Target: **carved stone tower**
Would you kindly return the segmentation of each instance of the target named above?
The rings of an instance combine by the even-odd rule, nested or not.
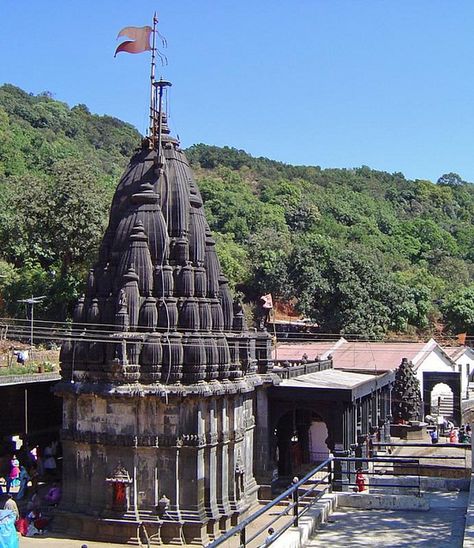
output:
[[[75,306],[71,338],[61,346],[61,380],[56,391],[63,399],[63,500],[57,516],[62,528],[86,537],[123,542],[146,534],[154,543],[180,541],[203,543],[238,520],[255,503],[257,487],[253,472],[256,387],[262,384],[270,349],[270,337],[264,332],[249,332],[240,307],[233,302],[226,278],[222,274],[213,239],[203,211],[202,199],[187,161],[176,139],[171,137],[163,114],[159,141],[145,139],[142,147],[132,158],[116,190],[98,260],[89,273],[86,293]]]

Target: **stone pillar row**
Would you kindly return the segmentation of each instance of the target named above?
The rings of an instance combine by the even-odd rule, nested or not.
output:
[[[130,487],[127,514],[142,519],[156,519],[156,505],[163,495],[170,499],[169,516],[175,520],[180,520],[189,525],[204,523],[211,538],[236,522],[237,516],[252,506],[256,499],[256,484],[253,474],[253,450],[254,420],[250,414],[253,408],[253,397],[251,393],[207,399],[174,400],[158,407],[146,400],[110,400],[98,397],[80,397],[77,408],[68,405],[63,436],[65,467],[65,497],[61,508],[91,514],[105,510],[112,513],[112,487],[106,481],[118,466],[122,467],[134,481]],[[183,423],[193,423],[194,434],[180,434]],[[101,410],[106,411],[104,419],[98,423],[88,412],[96,413]],[[126,433],[134,423],[140,429],[139,435],[134,437]],[[118,409],[122,410],[122,420],[114,415]]]

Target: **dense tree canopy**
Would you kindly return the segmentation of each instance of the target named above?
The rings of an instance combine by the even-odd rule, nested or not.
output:
[[[262,158],[254,158],[239,150],[195,144],[187,152],[196,172],[206,200],[205,205],[213,231],[232,235],[232,245],[241,247],[249,260],[241,263],[240,278],[231,280],[251,299],[268,290],[281,300],[295,299],[301,313],[317,321],[324,332],[355,333],[378,338],[390,331],[423,332],[444,320],[451,331],[470,329],[468,307],[474,307],[468,288],[473,281],[474,215],[474,186],[452,173],[441,176],[437,185],[425,180],[407,181],[402,174],[375,171],[365,166],[351,170],[287,165]]]
[[[11,85],[3,85],[0,89],[0,278],[4,313],[15,314],[24,312],[18,309],[17,299],[39,294],[48,295],[37,312],[61,321],[69,315],[72,301],[77,297],[101,239],[107,222],[110,204],[115,186],[126,162],[140,141],[140,135],[133,127],[111,117],[92,115],[83,104],[71,109],[66,105],[52,99],[48,92],[34,97]]]
[[[452,172],[441,176],[437,185],[425,180],[408,181],[402,174],[376,171],[364,166],[353,169],[322,169],[317,166],[293,166],[263,158],[254,158],[243,151],[200,144],[187,150],[204,199],[207,218],[215,235],[222,266],[234,289],[250,302],[271,291],[276,299],[295,301],[300,312],[320,323],[322,331],[353,333],[380,338],[390,331],[414,332],[426,330],[443,320],[451,331],[472,330],[474,254],[474,187]],[[38,313],[61,321],[69,315],[73,301],[80,292],[103,233],[114,188],[129,157],[140,142],[140,135],[129,125],[111,117],[92,115],[84,104],[70,108],[47,93],[33,96],[9,84],[0,87],[0,290],[3,300],[3,313],[20,314],[16,300],[34,294],[48,295]]]

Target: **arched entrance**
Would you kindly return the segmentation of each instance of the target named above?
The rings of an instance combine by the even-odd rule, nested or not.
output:
[[[450,387],[445,383],[438,383],[433,388],[431,392],[431,415],[438,417],[438,416],[448,420],[453,420],[453,393]]]
[[[448,386],[452,393],[453,399],[452,420],[457,425],[461,425],[461,377],[459,372],[423,372],[423,393],[424,415],[433,415],[432,406],[431,394],[436,385],[443,384]]]
[[[330,453],[327,445],[328,429],[322,418],[314,412],[308,409],[294,409],[281,416],[277,423],[275,431],[277,447],[276,456],[279,478],[291,478],[295,476],[300,476],[310,469],[316,463],[325,460]]]
[[[315,463],[322,462],[328,458],[330,452],[326,442],[328,435],[328,430],[325,422],[321,418],[316,415],[313,415],[311,424],[309,430],[309,455],[311,463]]]

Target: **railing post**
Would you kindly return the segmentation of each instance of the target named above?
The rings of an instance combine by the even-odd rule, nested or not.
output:
[[[293,493],[293,503],[294,501],[293,512],[294,516],[293,525],[297,527],[299,523],[299,506],[298,493],[298,489],[297,487]]]
[[[333,451],[334,458],[333,461],[333,491],[342,491],[343,489],[342,466],[342,462],[344,462],[339,459],[342,457],[348,457],[348,451]]]
[[[421,497],[421,482],[420,465],[420,461],[418,458],[417,462],[417,466],[418,482],[418,497]]]
[[[240,548],[245,548],[246,546],[246,531],[245,526],[240,532]]]

